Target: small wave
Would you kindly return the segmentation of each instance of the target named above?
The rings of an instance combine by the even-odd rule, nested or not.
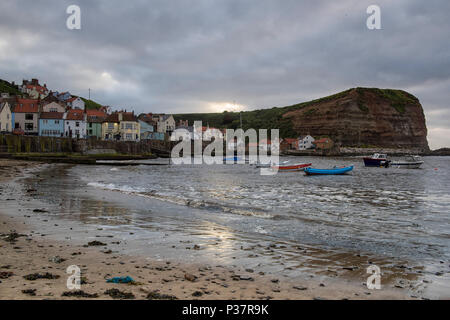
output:
[[[180,205],[201,209],[205,209],[246,216],[251,216],[268,219],[273,219],[272,215],[262,210],[248,209],[230,206],[208,201],[196,199],[188,199],[177,196],[160,194],[154,191],[147,191],[142,188],[125,185],[120,186],[112,183],[107,184],[99,182],[89,182],[88,185],[89,186],[106,190],[117,191],[138,196],[152,198]]]
[[[115,191],[118,191],[128,193],[137,193],[145,191],[142,188],[125,185],[121,186],[116,185],[112,183],[108,184],[106,184],[98,182],[89,182],[88,185],[93,187],[98,188]]]

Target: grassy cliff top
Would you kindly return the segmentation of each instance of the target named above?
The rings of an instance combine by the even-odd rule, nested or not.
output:
[[[366,97],[366,93],[380,97],[385,100],[389,101],[391,106],[401,113],[405,111],[406,104],[416,104],[419,102],[417,98],[411,94],[402,90],[371,88],[365,88],[359,87],[349,89],[332,95],[317,99],[288,106],[280,107],[275,107],[268,109],[262,109],[242,112],[242,126],[245,131],[250,128],[259,129],[280,129],[280,135],[282,138],[289,137],[294,137],[298,135],[292,128],[291,120],[282,116],[287,112],[292,111],[323,103],[345,97],[355,91],[358,95],[358,103],[363,104]],[[195,120],[201,120],[204,126],[209,125],[210,127],[236,129],[240,127],[240,113],[224,111],[223,113],[201,113],[179,114],[174,115],[175,120],[188,120],[191,126]]]

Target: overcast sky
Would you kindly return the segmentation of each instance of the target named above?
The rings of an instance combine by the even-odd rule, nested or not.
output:
[[[0,0],[0,79],[19,82],[24,78],[37,77],[52,90],[66,91],[87,97],[91,87],[91,98],[103,104],[143,112],[187,113],[194,112],[221,112],[236,105],[245,110],[293,104],[335,93],[356,86],[405,89],[419,98],[425,110],[431,149],[450,145],[450,0],[400,0],[392,1],[370,0],[309,1],[293,0],[214,0],[46,1]],[[68,30],[66,9],[71,3],[81,7],[81,30]],[[381,7],[381,30],[368,30],[366,8],[374,3]]]

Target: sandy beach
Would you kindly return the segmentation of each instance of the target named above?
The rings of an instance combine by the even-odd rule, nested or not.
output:
[[[84,244],[47,239],[32,225],[20,216],[13,216],[6,212],[0,211],[0,299],[227,299],[247,299],[252,300],[281,299],[411,299],[416,298],[403,289],[387,286],[381,290],[369,290],[364,283],[368,276],[352,278],[335,278],[325,282],[314,279],[291,279],[250,269],[233,268],[212,264],[181,263],[176,261],[158,261],[146,257],[121,254],[109,249],[115,239],[111,238],[109,242],[102,239],[96,243]],[[2,187],[10,178],[20,176],[22,169],[41,165],[37,163],[31,163],[12,160],[0,160],[0,176]],[[69,276],[65,269],[73,264],[81,268],[81,291],[69,290],[66,283]],[[107,283],[106,279],[119,276],[131,276],[135,283],[127,284]],[[54,228],[60,227],[55,224]]]

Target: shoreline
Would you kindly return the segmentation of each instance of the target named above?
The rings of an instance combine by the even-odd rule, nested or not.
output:
[[[243,299],[247,300],[284,299],[412,299],[416,297],[408,294],[407,290],[387,287],[380,290],[368,290],[363,282],[367,278],[352,280],[342,278],[322,280],[316,279],[285,279],[282,275],[264,274],[258,270],[226,267],[217,265],[186,263],[168,260],[158,261],[154,258],[121,254],[110,250],[107,241],[102,240],[105,245],[88,247],[84,244],[46,239],[35,226],[28,223],[18,215],[10,215],[0,211],[0,248],[2,259],[0,265],[0,271],[6,278],[0,280],[0,299],[92,299],[87,296],[83,297],[71,297],[61,296],[65,292],[72,292],[66,288],[67,277],[66,268],[71,265],[80,266],[82,279],[87,283],[81,285],[81,290],[88,294],[98,294],[94,299],[113,299],[105,292],[110,289],[117,289],[126,293],[132,293],[136,299],[167,299],[174,298],[186,300],[191,299],[215,299],[222,300]],[[3,184],[12,172],[19,174],[25,168],[40,164],[13,160],[0,160],[1,171],[0,180]],[[106,283],[105,277],[131,276],[138,284],[116,284]],[[59,276],[58,279],[25,280],[24,276],[36,273],[44,274],[47,272]],[[23,235],[11,242],[5,241],[5,237],[10,234],[12,229]],[[30,289],[29,294],[21,292]]]

